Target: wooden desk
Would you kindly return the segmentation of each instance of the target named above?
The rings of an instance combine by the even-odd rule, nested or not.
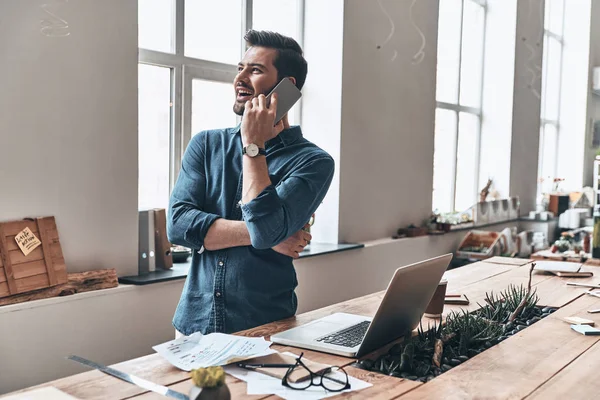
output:
[[[334,398],[349,397],[360,399],[455,399],[476,398],[521,399],[526,397],[536,399],[563,398],[595,398],[600,388],[600,382],[596,376],[600,366],[600,337],[586,336],[575,333],[560,317],[578,315],[594,320],[600,326],[600,314],[587,314],[586,310],[600,307],[600,299],[583,295],[585,289],[564,285],[570,279],[544,275],[534,275],[532,282],[540,299],[539,304],[562,308],[550,316],[425,384],[418,383],[349,367],[355,360],[312,351],[304,350],[305,357],[319,362],[345,366],[350,375],[374,383],[371,388]],[[485,292],[503,290],[510,284],[526,284],[529,267],[520,262],[495,258],[446,272],[449,284],[448,291],[466,293],[472,303],[466,309],[476,309],[483,301]],[[145,400],[166,398],[95,371],[91,371],[50,382],[39,386],[53,386],[80,399],[126,399]],[[290,319],[276,322],[239,333],[248,336],[268,336],[276,332],[296,326],[335,312],[347,312],[365,315],[373,315],[384,293],[379,292],[299,315]],[[155,354],[113,365],[118,369],[186,393],[191,385],[188,373],[179,370]],[[245,383],[229,376],[227,380],[233,399],[275,399],[275,396],[247,396]],[[599,272],[595,277],[577,279],[583,283],[600,283],[600,268],[585,266],[590,270]],[[298,349],[276,345],[272,346],[279,351],[292,351],[298,353]],[[389,345],[365,357],[374,358],[388,349]],[[452,310],[459,310],[461,306],[446,306],[445,315]],[[423,318],[424,326],[433,321]]]

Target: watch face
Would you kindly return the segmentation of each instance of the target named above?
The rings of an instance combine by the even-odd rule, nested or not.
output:
[[[253,157],[257,156],[259,153],[259,149],[257,145],[253,143],[250,143],[246,148],[246,154],[247,152],[248,156]]]

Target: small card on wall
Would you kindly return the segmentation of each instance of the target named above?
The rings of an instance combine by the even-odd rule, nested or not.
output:
[[[25,256],[26,256],[38,247],[41,243],[39,239],[32,232],[29,227],[27,227],[15,236],[15,240],[17,244]]]

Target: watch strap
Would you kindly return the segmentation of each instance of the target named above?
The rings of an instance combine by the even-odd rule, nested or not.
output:
[[[258,154],[256,155],[261,155],[266,156],[266,149],[258,147]],[[246,148],[248,146],[244,146],[242,150],[242,153],[243,155],[247,153]]]

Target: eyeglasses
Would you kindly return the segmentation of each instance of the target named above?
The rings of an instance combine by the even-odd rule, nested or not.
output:
[[[312,386],[320,386],[330,392],[339,392],[351,388],[348,376],[343,368],[333,366],[316,373],[309,369],[302,360],[303,352],[296,359],[295,364],[252,364],[238,363],[238,367],[254,370],[258,368],[286,368],[288,369],[282,379],[282,385],[295,390],[304,390]],[[293,381],[291,375],[300,369],[306,370],[309,374],[308,378],[298,381]]]

